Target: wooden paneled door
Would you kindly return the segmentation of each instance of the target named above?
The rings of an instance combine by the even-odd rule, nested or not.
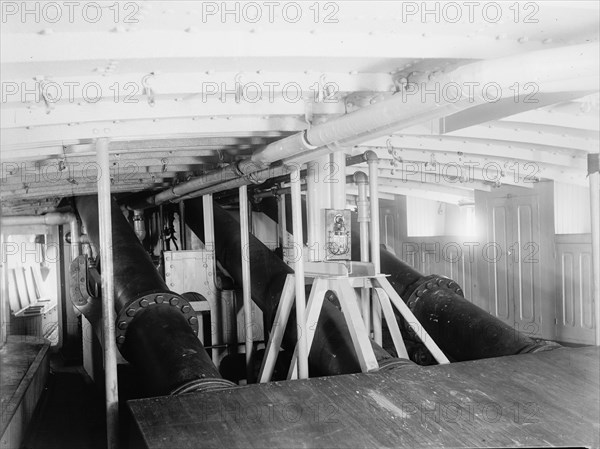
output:
[[[557,293],[556,322],[557,340],[565,342],[587,344],[595,344],[595,310],[592,298],[592,255],[591,234],[563,234],[556,236],[557,255],[556,260],[556,273]]]
[[[533,337],[554,338],[554,308],[555,300],[554,277],[554,237],[553,213],[551,197],[552,187],[545,184],[534,189],[511,188],[481,195],[478,202],[484,230],[478,262],[482,295],[487,294],[487,310],[516,329]]]

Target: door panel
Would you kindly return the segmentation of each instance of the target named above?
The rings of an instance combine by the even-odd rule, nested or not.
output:
[[[591,299],[593,297],[592,288],[593,271],[592,264],[592,257],[591,253],[581,253],[579,259],[580,266],[579,275],[579,283],[580,289],[578,298],[581,311],[578,324],[583,328],[589,331],[594,331],[594,310],[593,303]]]
[[[575,313],[574,309],[576,304],[576,299],[574,289],[574,257],[572,253],[562,253],[560,271],[560,279],[569,281],[562,283],[562,297],[561,299],[562,317],[560,324],[564,326],[575,326]]]
[[[487,240],[484,244],[482,262],[488,265],[488,278],[487,282],[489,295],[490,313],[528,335],[537,337],[541,336],[542,311],[541,304],[543,292],[541,271],[542,267],[539,250],[542,239],[540,216],[539,195],[528,193],[521,195],[516,195],[499,192],[485,197],[486,216],[488,225]],[[548,265],[553,265],[548,261],[543,261]]]
[[[506,249],[510,240],[507,219],[507,209],[502,198],[493,200],[491,223],[491,240],[490,244],[486,245],[484,252],[484,262],[489,264],[492,272],[491,281],[491,299],[493,306],[491,309],[493,314],[502,319],[508,321],[512,320],[511,293],[510,260],[506,253]]]
[[[557,236],[556,285],[558,295],[556,311],[556,326],[557,338],[561,341],[588,344],[594,344],[595,339],[594,328],[594,305],[592,299],[592,278],[591,239],[590,234],[584,235],[571,234]]]
[[[539,319],[538,309],[537,305],[540,299],[539,278],[538,270],[540,266],[539,259],[531,255],[532,249],[535,254],[535,248],[539,245],[540,237],[538,222],[537,204],[532,204],[531,197],[514,199],[517,219],[517,239],[515,243],[516,257],[512,257],[515,263],[514,275],[516,311],[515,315],[516,321],[521,325],[518,329],[524,329],[526,324],[537,323]]]

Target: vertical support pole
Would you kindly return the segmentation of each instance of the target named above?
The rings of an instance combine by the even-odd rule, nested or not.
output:
[[[306,193],[307,215],[307,242],[309,250],[308,257],[310,261],[315,262],[322,260],[321,254],[324,243],[323,234],[323,226],[321,216],[322,212],[321,205],[320,191],[319,187],[320,185],[322,190],[329,187],[319,182],[319,161],[312,161],[307,164],[306,184],[307,188]]]
[[[380,239],[379,216],[378,166],[379,161],[377,156],[373,151],[369,151],[365,153],[367,159],[369,171],[369,179],[371,223],[371,259],[373,263],[376,275],[381,272],[380,262]],[[381,346],[382,343],[382,328],[381,307],[378,301],[372,298],[372,314],[374,341]]]
[[[306,177],[307,187],[307,214],[308,230],[309,260],[314,261],[323,261],[325,258],[325,251],[326,241],[324,229],[325,227],[325,215],[324,210],[332,207],[331,202],[331,193],[330,180],[331,166],[330,155],[325,155],[311,162],[307,167],[307,173]]]
[[[204,244],[208,256],[207,267],[212,276],[216,276],[215,242],[213,203],[213,198],[212,194],[203,195],[204,238]],[[222,330],[220,315],[220,310],[210,310],[211,322],[211,340],[213,345],[218,345],[222,344]],[[220,350],[217,348],[213,348],[211,354],[213,363],[218,366],[219,362]]]
[[[286,198],[285,194],[278,195],[278,222],[279,242],[283,252],[287,246],[287,237],[286,214]]]
[[[0,251],[1,255],[0,266],[1,271],[0,272],[0,348],[4,346],[7,338],[7,328],[9,315],[8,312],[8,276],[7,259],[5,244],[5,235],[0,232]]]
[[[595,344],[600,347],[600,152],[598,153],[588,154],[588,173],[590,193],[591,217],[592,256],[592,260],[593,274],[592,273],[593,287],[592,300],[594,305],[595,321]]]
[[[252,326],[252,311],[250,261],[249,240],[249,219],[247,187],[248,186],[244,185],[239,188],[240,221],[241,243],[242,272],[243,304],[245,331],[244,329],[245,340],[245,344],[247,383],[253,382],[252,375],[253,339]]]
[[[328,209],[332,208],[331,192],[331,188],[327,185],[329,181],[331,163],[329,154],[319,158],[315,160],[318,164],[315,169],[318,177],[318,181],[322,186],[320,190],[320,199],[321,203],[320,208],[323,209]],[[322,220],[324,220],[324,213],[322,217]],[[324,235],[322,238],[325,239]]]
[[[180,232],[180,242],[182,251],[187,249],[187,237],[185,221],[185,205],[184,201],[179,201],[179,210]]]
[[[291,188],[293,232],[295,244],[298,252],[294,251],[295,259],[295,281],[297,332],[298,334],[298,371],[300,379],[308,379],[308,352],[306,334],[306,324],[305,313],[306,305],[305,290],[304,267],[303,235],[302,224],[301,189],[300,168],[296,166],[290,174]]]
[[[331,178],[332,180],[331,187],[332,209],[346,209],[346,154],[342,151],[337,151],[331,154]]]
[[[102,306],[104,351],[107,440],[107,448],[112,449],[118,447],[119,404],[118,398],[117,360],[115,326],[114,287],[114,277],[112,237],[111,197],[110,188],[109,159],[108,149],[109,143],[107,138],[101,138],[96,141],[96,153],[99,172],[97,182],[98,194],[100,253],[102,274],[101,278],[102,292]]]
[[[357,206],[357,211],[360,235],[360,260],[363,262],[369,262],[369,223],[370,219],[369,214],[369,202],[367,197],[368,185],[368,177],[363,171],[354,173],[354,181],[357,185],[358,189]],[[361,309],[364,322],[368,333],[370,333],[371,322],[370,315],[370,306],[369,289],[365,288],[361,288]]]

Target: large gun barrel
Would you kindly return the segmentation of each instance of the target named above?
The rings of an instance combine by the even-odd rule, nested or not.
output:
[[[518,354],[552,349],[558,346],[537,342],[464,298],[461,287],[451,279],[437,275],[424,276],[388,251],[381,248],[381,266],[382,272],[389,274],[389,282],[404,300],[419,322],[447,356],[456,361],[464,361]],[[410,338],[415,336],[404,326]]]
[[[117,204],[112,200],[112,227],[116,322],[117,345],[121,353],[136,369],[145,392],[150,396],[188,391],[227,387],[234,385],[222,378],[198,338],[198,321],[192,308],[185,298],[169,290]],[[75,198],[76,207],[91,242],[102,252],[99,237],[98,204],[96,195]]]
[[[309,356],[310,375],[335,375],[360,372],[360,368],[347,325],[340,310],[332,302],[325,300],[317,325],[313,343]],[[294,273],[292,269],[279,258],[254,236],[250,234],[250,249],[251,285],[252,298],[263,312],[266,326],[273,322],[287,274]],[[216,257],[238,284],[242,280],[241,238],[239,221],[231,214],[215,203],[214,205],[215,245]],[[204,237],[204,228],[202,198],[186,201],[185,222],[200,239]],[[297,338],[294,313],[292,313],[284,336],[283,347],[293,351]],[[373,343],[375,354],[381,366],[388,364],[401,365],[400,361],[392,357],[385,351]]]
[[[537,342],[465,299],[459,285],[451,279],[436,275],[424,276],[383,247],[380,250],[381,272],[390,275],[388,279],[395,290],[407,304],[421,325],[450,359],[456,361],[465,361],[553,349],[556,345]],[[278,219],[278,199],[271,197],[261,199],[260,210],[276,222]],[[359,254],[359,233],[355,214],[352,213],[352,255],[357,258]],[[406,339],[419,343],[418,339],[405,323],[401,316],[397,316]],[[291,208],[290,199],[286,197],[286,207]],[[291,222],[287,221],[286,228],[291,231]],[[303,198],[302,207],[305,214],[306,206]],[[422,347],[414,346],[419,352]],[[287,212],[286,217],[292,215]]]

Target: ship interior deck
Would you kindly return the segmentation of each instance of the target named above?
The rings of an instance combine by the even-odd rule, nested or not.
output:
[[[193,2],[187,1],[67,2],[2,2],[0,154],[0,449],[163,448],[545,447],[562,445],[600,448],[600,3],[588,1],[446,2],[340,1],[304,2]]]
[[[276,382],[220,391],[135,400],[128,403],[138,430],[135,447],[158,448],[196,448],[201,441],[203,447],[256,448],[273,447],[411,447],[470,447],[559,446],[568,441],[574,446],[599,446],[600,419],[598,405],[600,401],[598,347],[581,348],[561,348],[553,351],[426,367],[410,366],[390,372],[345,375],[292,382]]]

